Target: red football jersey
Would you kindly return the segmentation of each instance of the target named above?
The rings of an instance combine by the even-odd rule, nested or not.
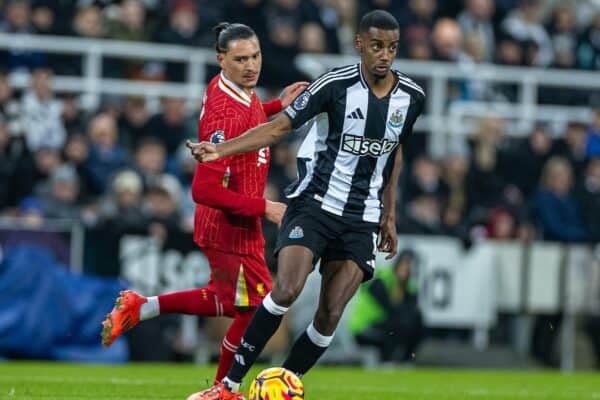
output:
[[[264,241],[260,219],[264,215],[266,202],[263,196],[270,160],[269,148],[264,148],[259,150],[229,157],[208,163],[198,163],[192,187],[192,194],[196,203],[194,239],[198,245],[238,254],[261,254],[264,250]],[[212,79],[205,92],[202,111],[198,125],[198,137],[200,141],[209,141],[216,143],[236,137],[267,120],[266,110],[271,114],[281,110],[281,103],[278,99],[263,106],[255,93],[249,96],[221,73]]]

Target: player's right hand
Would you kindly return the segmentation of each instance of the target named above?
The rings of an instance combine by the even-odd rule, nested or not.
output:
[[[286,204],[279,202],[274,202],[266,199],[265,218],[268,220],[280,226],[283,216],[287,207]]]
[[[199,162],[208,162],[213,161],[219,159],[219,154],[217,148],[215,144],[209,142],[205,142],[195,143],[187,139],[186,146],[190,150],[193,157]]]

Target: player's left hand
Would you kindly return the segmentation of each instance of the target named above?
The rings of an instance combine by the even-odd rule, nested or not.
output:
[[[397,251],[397,233],[396,229],[395,218],[388,218],[384,217],[381,223],[380,228],[380,240],[378,246],[378,251],[389,253],[385,259],[388,260],[392,258],[396,255]]]
[[[285,108],[292,103],[297,96],[306,89],[310,82],[303,81],[299,81],[301,82],[296,82],[284,88],[280,96],[281,103],[283,108]]]
[[[193,157],[199,162],[208,162],[216,160],[220,157],[215,144],[209,142],[205,142],[195,143],[187,139],[186,146],[190,150]]]

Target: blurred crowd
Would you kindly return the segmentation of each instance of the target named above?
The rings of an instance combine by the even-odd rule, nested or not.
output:
[[[182,0],[163,1],[145,0],[106,1],[78,0],[1,0],[0,31],[148,41],[212,47],[214,38],[211,28],[219,20],[240,21],[250,24],[261,38],[264,52],[263,85],[275,89],[303,76],[293,68],[277,68],[282,58],[289,59],[300,52],[354,53],[352,40],[357,18],[366,10],[376,7],[390,10],[401,21],[401,57],[425,60],[432,59],[465,63],[494,62],[502,64],[568,68],[597,69],[600,65],[600,1],[474,0],[438,1],[344,0],[245,0],[217,2]],[[119,232],[144,232],[164,237],[171,231],[192,231],[194,206],[189,191],[195,163],[183,145],[186,138],[195,138],[198,110],[189,111],[183,98],[163,98],[157,111],[143,97],[105,98],[97,110],[82,110],[75,93],[56,94],[51,87],[54,74],[78,74],[80,65],[68,59],[32,52],[4,52],[0,80],[0,216],[20,217],[29,224],[40,225],[48,218],[73,218],[88,228]],[[571,123],[558,133],[538,124],[526,137],[515,137],[507,120],[493,115],[483,119],[462,148],[441,159],[431,159],[425,150],[427,134],[419,131],[407,148],[398,216],[398,229],[402,233],[458,236],[467,243],[484,238],[586,242],[600,242],[600,107],[589,124]],[[300,138],[292,135],[272,149],[272,165],[266,196],[282,200],[284,188],[296,178],[295,152]],[[120,60],[108,65],[107,73],[133,79],[177,80],[184,71],[176,66]],[[9,85],[9,72],[22,69],[31,71],[30,87],[19,92]],[[275,227],[266,228],[267,242],[275,236]]]
[[[298,79],[303,74],[293,67],[282,69],[278,67],[281,59],[291,59],[299,53],[327,53],[354,54],[354,34],[358,19],[365,12],[374,8],[386,9],[396,16],[401,25],[401,45],[398,57],[414,59],[458,62],[465,65],[483,63],[594,70],[600,66],[600,3],[596,0],[444,0],[225,0],[221,1],[195,0],[2,0],[1,5],[0,32],[52,34],[88,38],[101,38],[194,46],[212,47],[214,40],[212,28],[219,21],[234,21],[247,23],[255,29],[262,43],[265,61],[262,85],[278,86]],[[182,80],[185,73],[182,66],[153,62],[146,63],[139,61],[118,62],[113,60],[105,63],[104,74],[135,79],[162,80]],[[51,64],[60,75],[77,75],[82,66],[71,57],[47,55],[35,52],[4,53],[5,63],[10,70]]]

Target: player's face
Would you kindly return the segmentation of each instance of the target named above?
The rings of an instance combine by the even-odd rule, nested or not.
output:
[[[364,69],[378,79],[385,78],[389,72],[396,55],[399,42],[399,30],[384,30],[371,27],[367,32],[357,35],[356,46],[361,55],[361,59]]]
[[[217,54],[218,61],[227,78],[243,89],[253,89],[257,84],[261,69],[262,61],[262,57],[259,43],[256,37],[246,39],[230,40],[227,52]]]

